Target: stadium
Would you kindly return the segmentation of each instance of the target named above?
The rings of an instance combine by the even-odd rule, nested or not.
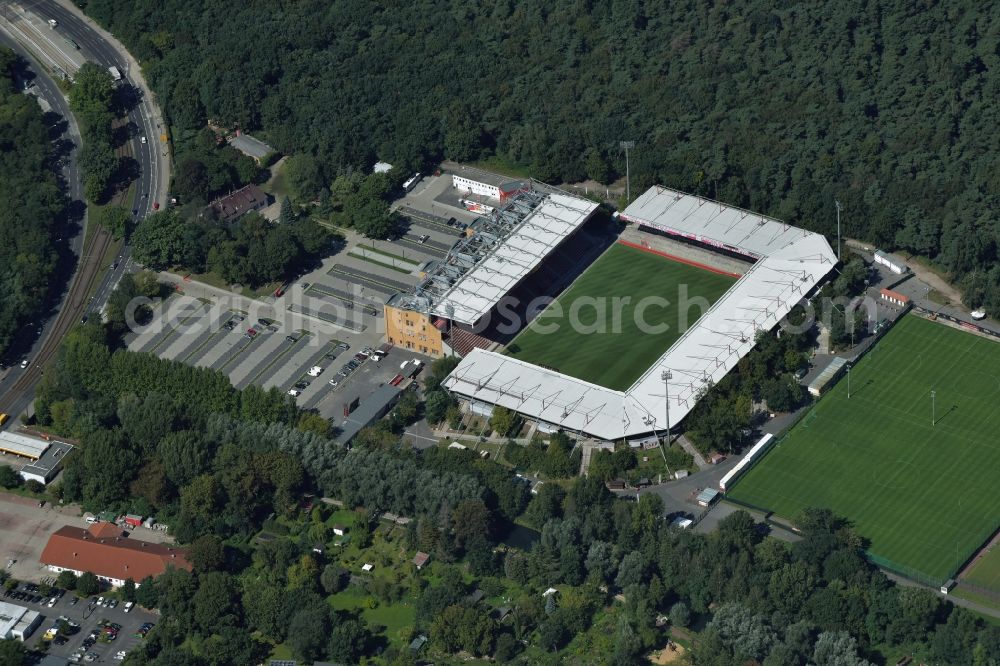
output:
[[[486,217],[479,218],[444,260],[427,267],[424,279],[412,292],[395,295],[386,306],[387,338],[393,343],[434,355],[456,354],[463,357],[443,385],[481,414],[499,404],[537,422],[541,431],[565,430],[604,441],[647,439],[680,422],[692,409],[705,388],[722,379],[752,348],[758,331],[771,331],[794,306],[809,297],[833,268],[837,260],[825,237],[748,211],[662,187],[651,187],[621,213],[631,240],[603,230],[593,202],[536,184],[531,191],[518,193]],[[566,310],[598,298],[671,299],[681,288],[701,305],[690,319],[664,306],[652,318],[657,332],[644,332],[630,323],[610,332],[589,330],[590,320],[545,336],[541,325],[556,310]],[[638,306],[625,306],[622,319],[628,321]],[[680,252],[661,251],[664,245]]]

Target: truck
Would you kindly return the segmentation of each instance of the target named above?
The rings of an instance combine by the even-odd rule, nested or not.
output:
[[[109,66],[108,70],[112,77],[114,82],[120,82],[123,78],[123,77],[119,69],[115,66]]]
[[[423,176],[418,172],[406,181],[404,182],[403,187],[404,192],[409,192],[419,183]]]

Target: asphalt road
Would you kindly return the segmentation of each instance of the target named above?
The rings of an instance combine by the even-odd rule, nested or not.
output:
[[[86,58],[104,67],[116,66],[124,77],[123,84],[131,85],[135,89],[139,102],[126,118],[139,129],[131,141],[132,154],[140,166],[139,176],[135,184],[132,209],[137,210],[137,220],[153,212],[157,204],[163,205],[165,196],[163,172],[169,168],[166,149],[159,139],[163,131],[156,119],[161,117],[155,108],[148,92],[132,76],[132,60],[124,51],[110,41],[85,17],[78,10],[56,0],[46,0],[23,4],[45,20],[53,19],[58,22],[57,30],[75,41]],[[131,268],[131,248],[126,244],[117,258],[117,267],[107,273],[86,311],[88,315],[101,310],[123,274]],[[146,143],[142,142],[140,137],[146,137]]]
[[[144,85],[128,76],[135,60],[69,3],[58,0],[34,0],[20,5],[44,20],[55,19],[58,25],[55,30],[74,41],[86,58],[104,67],[115,66],[126,76],[123,84],[134,85],[139,102],[127,117],[139,130],[131,139],[130,152],[139,164],[139,177],[135,183],[133,207],[137,219],[151,213],[164,198],[169,177],[169,156],[159,137],[163,132],[156,119],[161,117]],[[0,377],[0,411],[17,416],[29,406],[45,366],[54,355],[62,338],[83,315],[89,316],[101,310],[123,274],[131,268],[130,249],[126,244],[118,257],[116,269],[107,271],[92,300],[86,299],[103,267],[99,265],[111,239],[99,230],[92,234],[92,241],[86,248],[82,247],[84,235],[82,228],[81,233],[70,241],[70,247],[79,260],[71,285],[59,302],[58,315],[41,324],[38,337],[28,354],[30,364],[23,370],[16,364]],[[24,46],[16,42],[0,30],[0,40],[25,57],[31,66],[38,93],[54,111],[68,120],[68,139],[74,143],[74,149],[66,160],[63,173],[71,200],[81,203],[83,199],[81,175],[75,163],[75,149],[79,147],[79,133],[62,93]],[[11,417],[6,426],[12,427],[17,420]],[[44,54],[44,46],[36,47]]]

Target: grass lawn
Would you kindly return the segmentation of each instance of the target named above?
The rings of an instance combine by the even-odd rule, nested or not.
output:
[[[413,626],[415,618],[415,607],[413,603],[403,601],[390,604],[379,602],[376,608],[369,608],[368,601],[374,598],[353,589],[349,589],[331,596],[328,600],[331,606],[338,610],[359,611],[369,626],[385,636],[392,643],[398,645],[403,644],[410,628]]]
[[[974,564],[969,569],[962,577],[962,581],[990,590],[996,594],[997,598],[992,601],[992,605],[1000,607],[1000,544],[995,545]]]
[[[943,582],[997,529],[1000,518],[996,510],[995,490],[1000,480],[1000,448],[992,422],[1000,392],[1000,346],[995,342],[908,314],[851,370],[851,398],[847,393],[848,384],[844,378],[733,488],[732,497],[790,517],[804,507],[826,507],[851,520],[860,534],[870,540],[869,553]],[[936,392],[936,425],[932,425],[931,389]]]
[[[735,283],[735,278],[715,273],[621,244],[611,247],[552,304],[512,341],[505,353],[521,360],[554,369],[559,372],[615,390],[627,390],[704,312],[696,305],[686,309],[682,305],[686,299],[703,298],[706,308],[717,300]],[[641,331],[637,319],[651,326],[666,326],[665,331]],[[643,300],[655,296],[666,301],[650,302],[644,309]]]

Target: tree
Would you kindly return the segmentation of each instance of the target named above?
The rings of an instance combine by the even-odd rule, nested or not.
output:
[[[633,551],[626,554],[622,559],[619,565],[618,572],[615,582],[616,586],[620,588],[625,588],[631,585],[637,585],[641,583],[644,578],[644,574],[646,565],[642,554],[637,551]]]
[[[871,666],[871,663],[857,654],[858,650],[857,640],[845,632],[823,632],[818,636],[813,657],[814,663],[818,666]]]
[[[492,415],[489,422],[492,429],[496,434],[502,437],[509,435],[514,429],[518,422],[518,417],[516,413],[500,405],[494,407]]]
[[[322,656],[326,645],[330,627],[329,613],[324,606],[310,605],[295,612],[288,625],[288,635],[287,642],[297,657],[309,662],[314,661]]]
[[[56,585],[61,588],[68,590],[75,590],[77,582],[77,576],[71,571],[65,570],[60,572],[56,580]]]
[[[136,592],[136,603],[145,608],[156,608],[159,604],[159,594],[158,589],[152,578],[147,576],[138,584]]]
[[[207,534],[197,538],[188,548],[187,557],[197,573],[221,570],[225,564],[225,546],[222,540],[216,535]]]
[[[305,554],[300,557],[299,561],[289,567],[287,573],[288,584],[291,589],[315,590],[319,577],[319,569],[315,560],[311,555]]]
[[[85,572],[77,578],[76,591],[78,596],[85,597],[91,596],[99,592],[101,587],[96,575],[90,572]]]
[[[209,572],[198,577],[197,590],[192,599],[194,624],[206,633],[221,633],[224,628],[235,627],[239,625],[241,612],[238,592],[230,576],[222,572]]]
[[[174,189],[187,200],[205,203],[210,193],[210,189],[207,167],[201,160],[193,157],[189,157],[177,163],[176,172],[174,178]]]
[[[314,156],[309,154],[298,153],[285,158],[283,169],[284,175],[293,199],[302,203],[308,202],[318,197],[323,185],[323,177],[319,164]]]
[[[440,390],[436,390],[425,394],[425,415],[428,422],[433,424],[440,423],[446,416],[448,408],[455,403],[447,392]]]
[[[137,589],[135,581],[130,577],[125,580],[125,581],[121,589],[122,598],[127,602],[136,602],[137,598]]]
[[[324,591],[328,594],[335,594],[343,590],[346,584],[347,574],[339,565],[329,564],[324,569],[321,575],[320,581]]]
[[[476,656],[488,655],[492,649],[494,627],[492,619],[486,614],[475,609],[457,605],[450,605],[437,615],[431,627],[431,634],[434,641],[447,652],[467,651]]]
[[[124,238],[127,233],[131,218],[129,211],[125,208],[120,206],[106,206],[100,210],[97,223],[109,231],[116,240]]]
[[[672,625],[678,627],[687,627],[690,621],[691,617],[690,611],[685,603],[679,601],[670,608],[669,614],[669,618]]]
[[[27,652],[23,643],[15,639],[0,639],[0,666],[23,666],[26,662]]]
[[[11,467],[5,465],[0,467],[0,487],[9,489],[17,487],[21,484],[22,480],[20,476]]]

